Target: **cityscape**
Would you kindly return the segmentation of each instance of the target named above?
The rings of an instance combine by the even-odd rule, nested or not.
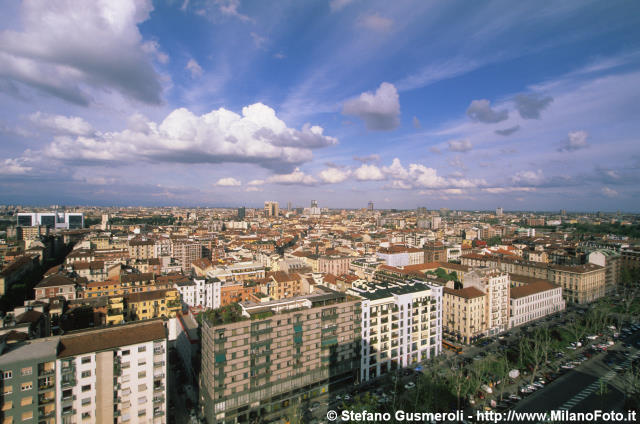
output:
[[[239,0],[155,0],[91,2],[80,0],[0,0],[0,347],[1,423],[215,424],[639,422],[640,405],[640,171],[640,3],[618,1],[514,2],[317,0],[312,2]]]

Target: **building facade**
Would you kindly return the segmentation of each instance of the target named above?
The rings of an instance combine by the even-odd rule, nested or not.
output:
[[[509,328],[515,327],[560,311],[564,310],[566,306],[562,293],[562,287],[544,281],[541,281],[517,287],[510,288],[510,311]]]

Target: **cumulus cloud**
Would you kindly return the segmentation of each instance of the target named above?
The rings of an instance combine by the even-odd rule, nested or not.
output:
[[[32,171],[32,167],[26,166],[23,160],[19,159],[7,159],[0,162],[0,175],[24,175],[29,173]]]
[[[401,181],[405,184],[396,183],[396,188],[405,187],[409,185],[414,188],[427,188],[436,189],[459,188],[472,188],[486,185],[486,181],[482,179],[446,178],[437,174],[437,170],[425,166],[421,164],[409,164],[408,169],[403,166],[398,158],[394,158],[390,167],[383,167],[383,171],[387,177],[395,181]]]
[[[362,181],[377,181],[385,179],[385,177],[381,170],[377,166],[368,164],[364,164],[355,170],[353,174],[357,180]]]
[[[569,151],[573,151],[588,147],[587,138],[589,134],[585,131],[575,131],[569,133],[567,138],[562,147],[557,150],[563,152]]]
[[[88,88],[119,92],[125,96],[150,104],[160,104],[162,88],[158,76],[152,65],[150,52],[156,53],[157,49],[154,44],[145,44],[137,26],[148,19],[153,8],[151,0],[128,2],[105,1],[101,2],[67,1],[53,3],[47,0],[34,0],[21,3],[21,17],[15,19],[17,27],[0,32],[0,78],[19,83],[79,105],[88,105],[93,97]]]
[[[299,168],[295,168],[293,172],[289,174],[274,175],[268,178],[265,182],[284,185],[313,185],[317,183],[317,180],[313,176],[303,173]]]
[[[229,187],[236,186],[240,186],[241,182],[238,180],[232,177],[225,177],[227,178],[222,178],[218,180],[215,184],[217,186]]]
[[[86,136],[91,135],[94,131],[93,126],[80,117],[71,117],[59,115],[50,115],[39,112],[29,115],[29,120],[39,127],[53,132],[57,134],[79,135]]]
[[[261,192],[262,190],[261,188],[253,186],[249,187],[248,186],[245,190],[245,192]]]
[[[491,194],[501,194],[513,192],[531,192],[536,191],[536,187],[490,187],[488,188],[484,188],[481,190]]]
[[[520,125],[517,125],[515,126],[499,130],[495,130],[495,133],[499,135],[506,136],[510,135],[514,133],[520,129]]]
[[[398,158],[394,158],[391,165],[387,167],[383,167],[383,172],[387,175],[394,179],[408,179],[409,175],[408,171],[402,166],[401,162]]]
[[[195,78],[202,76],[203,72],[202,68],[195,59],[194,60],[193,58],[188,61],[186,67],[184,68],[190,71],[192,77]]]
[[[514,185],[532,186],[541,185],[545,180],[544,173],[540,169],[536,171],[527,170],[529,171],[521,171],[512,176],[511,180]]]
[[[323,182],[333,184],[342,182],[349,178],[350,174],[349,170],[342,169],[335,167],[330,167],[320,172],[319,176]]]
[[[391,30],[393,26],[393,20],[382,16],[376,13],[376,14],[362,16],[358,19],[357,24],[362,27],[378,32],[387,32]]]
[[[459,152],[465,152],[470,151],[473,147],[471,142],[467,139],[462,139],[460,140],[454,140],[448,141],[448,147],[450,151]]]
[[[253,179],[255,180],[251,180],[247,185],[252,186],[258,186],[263,185],[265,184],[265,180],[259,179]]]
[[[365,123],[366,128],[370,130],[383,131],[393,130],[398,127],[400,122],[399,118],[400,112],[399,96],[394,84],[383,82],[376,91],[375,93],[368,92],[362,93],[359,97],[348,100],[344,103],[342,114],[356,116],[362,119]]]
[[[515,96],[514,100],[516,108],[523,119],[540,119],[540,114],[554,99],[550,96],[544,96],[534,93],[529,94],[519,94]]]
[[[238,9],[240,5],[240,0],[214,0],[215,4],[217,5],[220,12],[225,15],[237,18],[244,22],[251,22],[252,20],[250,17],[239,12]]]
[[[616,197],[620,194],[615,190],[605,186],[601,190],[601,192],[604,196],[609,197]]]
[[[474,121],[486,123],[495,123],[503,121],[508,118],[508,110],[495,110],[491,108],[490,101],[485,99],[481,99],[479,100],[473,100],[465,113]]]
[[[257,103],[243,108],[242,116],[223,108],[198,116],[184,108],[174,110],[161,123],[147,122],[143,126],[144,118],[138,117],[138,128],[115,132],[97,133],[92,136],[58,136],[43,150],[44,156],[77,164],[98,162],[103,163],[129,163],[141,160],[186,163],[220,163],[224,162],[253,163],[278,172],[291,172],[297,165],[311,160],[313,149],[337,144],[337,139],[324,135],[321,127],[305,125],[301,131],[287,127],[285,123],[277,117],[274,110],[263,104]]]

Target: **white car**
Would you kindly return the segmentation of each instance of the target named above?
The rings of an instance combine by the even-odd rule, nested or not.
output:
[[[415,387],[415,383],[411,382],[407,383],[404,387],[405,387],[405,389],[409,390],[414,388]]]

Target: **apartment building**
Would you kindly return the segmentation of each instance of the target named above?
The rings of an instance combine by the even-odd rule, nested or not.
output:
[[[148,291],[137,293],[131,293],[125,296],[127,310],[129,317],[138,320],[146,320],[156,318],[174,318],[181,308],[180,294],[176,288],[169,289]]]
[[[348,273],[350,264],[353,257],[347,256],[320,256],[318,259],[317,268],[317,272],[326,273],[337,275]]]
[[[267,295],[276,300],[302,295],[302,279],[298,273],[286,273],[282,271],[271,272],[265,287]]]
[[[549,265],[549,275],[548,280],[558,285],[562,286],[566,301],[582,304],[591,302],[605,295],[606,273],[605,267],[592,264],[574,266],[554,265]]]
[[[484,321],[486,326],[487,334],[492,335],[502,332],[508,329],[509,319],[509,306],[510,278],[508,273],[503,272],[496,268],[490,268],[486,269],[479,269],[472,271],[466,273],[463,282],[463,288],[473,287],[486,294],[485,299],[485,316]]]
[[[631,247],[620,249],[621,258],[621,268],[637,269],[640,268],[640,246],[631,246]]]
[[[279,203],[275,201],[265,201],[264,206],[264,216],[267,217],[277,217],[279,214]]]
[[[260,262],[252,261],[241,261],[243,262],[238,262],[228,265],[221,265],[215,266],[213,270],[206,273],[207,278],[217,278],[223,281],[244,281],[265,278],[265,267]]]
[[[77,298],[78,285],[75,280],[72,279],[60,274],[53,274],[40,281],[34,288],[35,296],[35,300],[41,300],[45,301],[51,298],[63,297],[67,300],[73,300]]]
[[[188,272],[191,267],[191,263],[202,257],[202,245],[198,242],[181,239],[176,240],[172,240],[171,247],[171,255],[181,267],[184,272]]]
[[[265,421],[284,416],[289,407],[327,392],[330,383],[353,381],[359,364],[358,355],[360,348],[360,301],[352,296],[323,289],[320,293],[264,303],[245,302],[225,307],[225,315],[216,310],[205,313],[201,329],[202,339],[202,363],[200,377],[200,392],[202,409],[208,423],[244,422],[260,418]],[[230,315],[235,318],[223,320]]]
[[[366,283],[356,284],[347,292],[362,298],[362,339],[360,369],[360,380],[365,381],[375,378],[389,371],[437,356],[441,352],[442,344],[442,287],[418,281],[407,281],[406,283],[372,284]]]
[[[461,288],[463,289],[444,288],[443,295],[444,314],[443,325],[443,332],[445,338],[458,342],[466,344],[470,344],[483,337],[487,334],[487,329],[485,317],[486,294],[475,287]]]
[[[166,410],[166,357],[166,331],[161,321],[149,321],[75,333],[60,337],[55,372],[56,389],[55,414],[57,423],[80,423],[84,422],[115,423],[129,422],[158,424],[167,422]]]
[[[175,287],[180,294],[183,303],[191,307],[195,307],[198,306],[211,309],[217,308],[221,306],[221,288],[222,284],[220,280],[216,278],[208,279],[195,278],[190,280],[176,282]]]
[[[39,339],[24,343],[20,343],[7,345],[5,340],[1,340],[2,349],[0,353],[0,374],[2,389],[1,411],[2,423],[38,422],[44,424],[56,424],[56,358],[58,343],[57,339]]]
[[[377,257],[385,261],[388,266],[399,267],[424,263],[425,254],[422,249],[414,248],[410,248],[402,246],[390,246],[392,247],[380,249],[377,253]]]
[[[42,212],[38,213],[17,213],[17,227],[27,227],[40,225],[51,228],[68,229],[79,229],[84,228],[84,217],[83,213],[55,212]]]
[[[562,287],[545,281],[540,281],[518,287],[512,287],[510,290],[510,309],[509,328],[515,327],[560,311],[564,310],[566,306],[562,294]]]
[[[128,244],[128,250],[130,258],[135,259],[139,259],[143,260],[154,258],[156,254],[155,243],[153,240],[143,239],[131,239]]]
[[[605,294],[610,295],[616,292],[617,288],[620,283],[621,263],[621,255],[616,251],[609,249],[599,249],[589,253],[587,257],[588,262],[595,265],[601,266],[605,268]]]

